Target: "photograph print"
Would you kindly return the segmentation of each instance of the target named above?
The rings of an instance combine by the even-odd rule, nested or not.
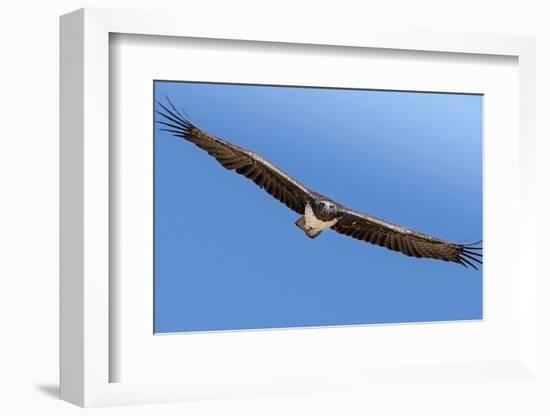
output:
[[[154,81],[154,333],[172,333],[483,320],[482,230],[483,226],[483,95],[473,94],[166,81]]]

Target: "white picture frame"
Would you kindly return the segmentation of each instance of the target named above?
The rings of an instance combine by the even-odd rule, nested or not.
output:
[[[113,259],[109,249],[113,226],[111,174],[117,169],[110,151],[109,109],[110,83],[109,67],[110,35],[115,34],[216,39],[310,45],[419,51],[460,54],[500,55],[518,58],[519,72],[519,168],[518,172],[519,196],[517,267],[521,274],[517,295],[517,353],[507,359],[457,364],[450,363],[432,364],[415,371],[419,380],[432,380],[442,374],[469,382],[478,382],[483,379],[470,376],[481,369],[506,374],[508,380],[536,380],[536,263],[534,245],[537,227],[534,202],[535,156],[535,44],[533,38],[503,35],[381,31],[373,29],[359,33],[317,31],[281,30],[275,25],[252,23],[249,28],[240,26],[238,31],[222,17],[206,26],[175,14],[97,9],[83,9],[61,17],[61,373],[61,398],[84,407],[188,400],[195,398],[251,396],[257,394],[270,394],[333,391],[351,386],[370,386],[410,378],[410,369],[380,368],[365,374],[358,369],[342,368],[326,372],[324,377],[314,374],[298,376],[287,369],[277,376],[236,377],[228,372],[211,377],[139,382],[113,381],[113,367],[121,358],[111,346],[119,328],[112,321],[116,299],[112,296],[116,289],[109,277],[113,272]]]

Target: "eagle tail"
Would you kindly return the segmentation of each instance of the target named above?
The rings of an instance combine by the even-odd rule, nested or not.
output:
[[[313,239],[315,238],[322,233],[323,230],[314,230],[309,227],[306,225],[305,216],[301,216],[295,223],[296,226],[305,232],[305,233],[309,238]]]
[[[296,226],[304,231],[306,231],[306,227],[305,218],[304,216],[301,216],[295,223]]]

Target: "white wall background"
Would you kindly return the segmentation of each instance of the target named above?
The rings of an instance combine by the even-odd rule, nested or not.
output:
[[[471,0],[449,1],[438,0],[291,1],[137,0],[90,0],[86,2],[65,0],[22,0],[3,3],[0,18],[1,59],[0,64],[0,246],[0,308],[2,329],[0,347],[0,413],[7,415],[32,414],[76,414],[83,410],[57,400],[58,351],[58,16],[83,6],[175,10],[187,13],[189,19],[203,19],[207,25],[210,13],[224,14],[229,19],[236,15],[247,15],[280,20],[282,29],[286,25],[325,25],[333,27],[340,25],[366,26],[373,22],[387,21],[389,25],[447,30],[536,35],[538,39],[539,178],[545,179],[546,187],[540,182],[540,213],[549,212],[548,184],[549,172],[548,148],[549,124],[544,118],[550,114],[550,32],[548,2],[532,0]],[[411,415],[435,412],[447,415],[482,414],[550,414],[549,400],[542,399],[544,391],[522,386],[500,385],[459,385],[438,387],[439,395],[428,394],[421,386],[393,391],[372,398],[368,392],[250,399],[91,410],[100,415],[146,414],[150,413],[202,415],[235,414],[251,415],[264,414],[364,414],[383,415],[395,414],[405,403]],[[544,318],[538,325],[544,340],[543,349],[550,351],[549,333],[550,301],[541,297],[541,312]],[[548,220],[543,218],[539,241],[540,258],[544,259],[548,245],[541,236],[549,233]],[[542,281],[538,292],[549,293],[550,283]],[[541,352],[542,364],[548,369],[547,353]],[[545,275],[550,277],[548,266],[541,263]]]

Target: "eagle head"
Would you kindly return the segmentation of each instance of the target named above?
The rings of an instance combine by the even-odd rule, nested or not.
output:
[[[330,221],[338,217],[338,210],[336,205],[333,201],[325,199],[319,199],[314,201],[312,208],[315,215],[319,220],[326,221]]]

